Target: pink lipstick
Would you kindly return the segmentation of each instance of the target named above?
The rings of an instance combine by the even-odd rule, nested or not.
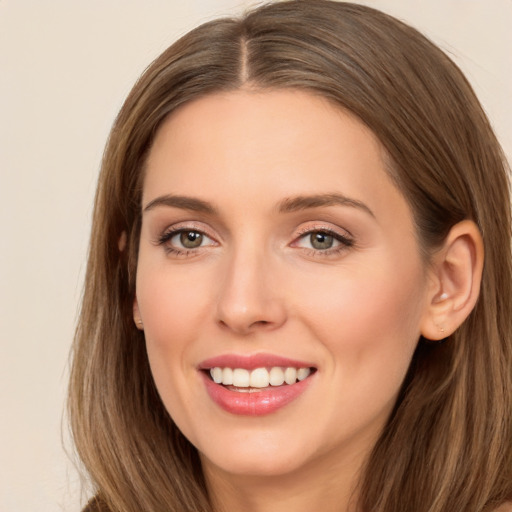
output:
[[[315,367],[307,362],[299,361],[268,354],[258,354],[247,356],[232,354],[227,354],[203,361],[198,367],[203,379],[207,391],[211,399],[224,410],[233,414],[255,416],[269,414],[282,408],[302,395],[312,382],[312,377],[316,371]]]

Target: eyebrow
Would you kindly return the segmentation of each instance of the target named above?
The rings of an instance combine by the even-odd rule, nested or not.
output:
[[[277,206],[278,213],[290,213],[298,211],[322,207],[333,206],[346,206],[356,208],[362,210],[374,218],[375,216],[371,210],[365,203],[345,196],[340,194],[317,194],[315,195],[300,196],[287,198],[279,202]],[[209,214],[217,214],[217,210],[211,203],[197,198],[186,196],[168,194],[156,198],[151,201],[143,208],[143,213],[160,206],[172,207],[187,210]]]
[[[355,199],[350,198],[340,194],[316,194],[318,195],[299,196],[285,199],[278,204],[278,211],[282,213],[287,213],[314,208],[332,206],[348,206],[362,210],[375,218],[375,216],[371,209],[364,203]]]
[[[186,196],[174,195],[164,195],[156,198],[151,201],[143,208],[143,212],[146,212],[155,208],[155,207],[162,206],[172,207],[187,210],[210,214],[214,214],[218,211],[209,202],[196,198]]]

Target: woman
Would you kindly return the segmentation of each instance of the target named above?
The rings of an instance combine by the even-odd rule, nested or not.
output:
[[[511,311],[510,202],[505,160],[477,99],[456,65],[415,30],[378,11],[352,4],[313,0],[281,2],[262,7],[239,20],[217,20],[193,30],[163,53],[146,71],[128,97],[112,130],[99,180],[84,301],[76,337],[70,391],[70,414],[77,450],[98,491],[88,510],[131,511],[319,510],[326,511],[507,511],[512,497],[511,408]]]

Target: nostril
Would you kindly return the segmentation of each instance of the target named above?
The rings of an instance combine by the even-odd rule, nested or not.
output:
[[[258,320],[260,321],[255,321],[250,324],[248,328],[249,333],[250,332],[267,329],[273,325],[273,322],[264,320]]]
[[[286,321],[286,314],[283,305],[270,302],[259,304],[255,304],[247,306],[227,307],[225,303],[219,303],[218,309],[216,315],[216,321],[222,328],[231,330],[236,333],[244,335],[253,333],[259,330],[269,330],[280,326]]]

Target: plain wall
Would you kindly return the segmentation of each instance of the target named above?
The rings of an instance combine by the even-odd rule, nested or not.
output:
[[[62,419],[68,371],[68,356],[81,293],[95,184],[105,141],[112,121],[139,73],[171,42],[197,24],[220,14],[237,13],[256,2],[229,0],[109,0],[105,1],[39,0],[0,0],[0,512],[29,512],[78,511],[83,503],[77,474],[62,448],[66,430]],[[452,56],[468,76],[487,111],[510,160],[512,153],[512,0],[369,0],[357,2],[383,9],[421,29]]]

